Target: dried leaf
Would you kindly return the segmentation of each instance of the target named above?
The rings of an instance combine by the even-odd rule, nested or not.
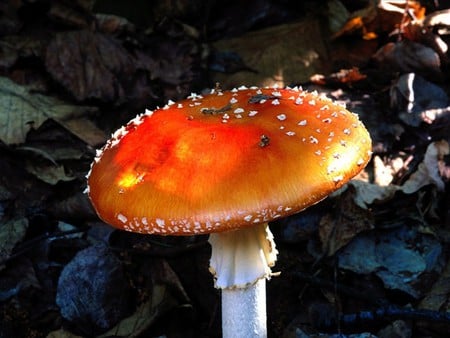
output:
[[[333,34],[331,38],[335,39],[345,35],[360,35],[364,40],[369,40],[377,38],[377,34],[367,29],[367,24],[375,20],[379,12],[375,6],[374,2],[369,2],[367,6],[359,10],[352,13],[347,13],[347,17],[345,18],[345,12],[339,8],[343,5],[339,6],[333,3],[332,9],[340,9],[337,13],[341,16],[340,20],[342,21],[338,29],[332,30]],[[336,13],[333,13],[329,6],[329,12],[334,22],[336,19]],[[331,3],[340,2],[338,1],[333,1]],[[333,24],[335,27],[336,23]]]
[[[399,77],[395,84],[391,85],[390,94],[391,107],[395,110],[399,112],[399,116],[401,120],[407,124],[416,127],[423,122],[431,123],[438,115],[445,114],[445,111],[449,104],[449,99],[447,94],[442,88],[418,75],[413,73],[408,73]]]
[[[382,159],[378,156],[373,156],[374,174],[374,183],[380,186],[388,186],[392,181],[394,177],[404,166],[404,160],[400,157],[394,158],[389,161],[390,162],[385,164]]]
[[[328,9],[327,13],[328,23],[329,28],[332,33],[337,34],[336,32],[340,31],[350,17],[350,13],[341,1],[337,0],[331,0],[327,1],[327,5]]]
[[[433,49],[418,43],[408,40],[403,40],[396,43],[390,42],[382,47],[373,55],[373,59],[383,68],[391,69],[394,71],[400,71],[404,73],[419,73],[419,74],[442,77],[440,68],[441,64],[439,56]]]
[[[354,199],[355,189],[347,189],[345,193],[341,195],[337,203],[335,211],[328,213],[320,220],[319,229],[319,236],[321,240],[323,252],[330,256],[334,255],[336,252],[350,242],[358,233],[369,230],[373,228],[373,221],[371,216],[367,209],[362,208],[355,204]]]
[[[268,86],[275,85],[282,86],[307,81],[314,73],[327,72],[328,65],[321,60],[327,60],[327,52],[322,35],[321,25],[318,20],[310,19],[305,19],[300,22],[271,27],[257,31],[251,32],[236,38],[218,41],[214,46],[219,51],[233,52],[239,55],[247,67],[256,72],[243,71],[232,74],[216,74],[214,80],[221,83],[224,88],[237,87],[243,84],[248,85]]]
[[[385,186],[381,186],[358,180],[352,180],[340,190],[338,190],[335,194],[341,193],[342,189],[346,189],[350,186],[354,187],[356,192],[354,195],[354,200],[356,204],[362,208],[368,208],[371,204],[376,203],[385,202],[389,200],[394,196],[395,192],[399,189],[398,186],[391,185]]]
[[[75,177],[69,176],[66,173],[63,165],[54,164],[50,162],[45,163],[41,161],[40,162],[32,161],[28,161],[26,165],[27,171],[34,175],[41,180],[49,184],[54,185],[61,181],[71,181],[75,179]]]
[[[7,69],[14,65],[17,60],[18,56],[18,53],[16,48],[12,45],[6,41],[0,41],[0,68],[3,69]]]
[[[391,184],[386,186],[382,186],[357,180],[352,180],[342,188],[333,194],[340,194],[346,190],[351,185],[355,190],[354,200],[356,204],[362,208],[366,208],[373,203],[385,202],[392,198],[397,191],[401,191],[407,194],[413,193],[425,186],[431,184],[436,186],[438,190],[443,190],[445,185],[439,173],[440,173],[442,158],[450,153],[450,148],[447,141],[444,140],[430,143],[425,154],[424,160],[419,164],[418,168],[403,185],[400,186]]]
[[[431,289],[424,298],[420,301],[419,308],[420,308],[438,311],[445,311],[449,312],[450,310],[450,259],[446,265],[442,273],[439,278],[434,284]]]
[[[438,271],[440,268],[440,261],[442,258],[442,246],[434,236],[425,235],[405,225],[404,227],[387,231],[369,233],[361,234],[352,241],[347,247],[343,249],[339,255],[339,266],[357,273],[364,274],[375,273],[383,282],[387,288],[401,290],[417,298],[423,293],[419,282],[421,274],[425,272]],[[409,244],[414,242],[414,246]]]
[[[439,174],[439,162],[442,158],[444,156],[449,154],[449,144],[444,140],[441,141],[433,142],[428,147],[425,154],[423,162],[419,164],[417,171],[413,173],[409,179],[402,185],[401,190],[406,193],[412,193],[418,190],[422,187],[429,184],[433,184],[441,191],[445,189],[445,184]]]
[[[163,285],[155,285],[152,291],[152,297],[146,302],[140,305],[132,315],[120,321],[117,325],[96,338],[105,338],[113,336],[116,337],[125,337],[129,338],[138,337],[162,314],[177,304],[173,298],[169,297],[167,287]]]
[[[93,108],[82,106],[77,106],[71,105],[52,97],[31,93],[26,88],[15,83],[7,78],[0,77],[0,140],[8,144],[16,144],[23,143],[27,134],[31,127],[39,127],[43,122],[49,118],[62,121],[81,116],[94,109]]]
[[[93,27],[94,18],[93,14],[88,12],[92,7],[95,1],[90,0],[86,1],[74,1],[69,5],[63,2],[56,1],[51,3],[51,6],[47,16],[59,23],[62,23],[70,27],[83,28]]]
[[[3,221],[0,225],[0,262],[3,262],[9,258],[12,251],[18,242],[22,240],[25,235],[26,231],[28,227],[28,219],[24,218],[11,219],[13,220]],[[5,267],[0,264],[0,271]]]
[[[415,20],[419,20],[423,19],[425,14],[426,8],[421,6],[420,2],[412,0],[380,0],[378,4],[378,8],[387,11],[399,13],[403,15],[408,11],[409,15],[413,16]]]
[[[315,84],[324,85],[330,85],[332,86],[337,84],[338,85],[346,84],[350,86],[354,83],[358,82],[367,78],[366,74],[361,74],[358,67],[354,67],[350,69],[342,69],[338,72],[332,74],[328,76],[320,75],[317,74],[312,76],[310,80]]]
[[[82,336],[76,335],[70,332],[63,329],[59,329],[51,332],[45,337],[48,338],[83,338]]]
[[[125,32],[134,32],[136,29],[134,25],[129,21],[125,18],[114,15],[108,14],[96,14],[97,25],[99,30],[104,33],[109,34],[119,34]]]
[[[47,47],[45,63],[47,70],[55,80],[79,101],[90,99],[96,99],[107,102],[114,102],[125,98],[126,89],[129,85],[136,68],[132,57],[119,42],[105,35],[83,30],[58,33]]]
[[[72,133],[92,147],[103,145],[108,138],[105,132],[97,127],[92,121],[84,117],[61,121],[58,122]]]

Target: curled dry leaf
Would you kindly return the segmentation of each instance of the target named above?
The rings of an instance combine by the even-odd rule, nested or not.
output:
[[[382,159],[378,156],[373,156],[374,172],[374,181],[376,185],[383,186],[388,186],[392,181],[394,177],[404,166],[404,162],[401,157],[397,157],[390,160],[389,163],[385,164]]]
[[[26,170],[41,180],[49,184],[54,185],[61,181],[72,181],[77,177],[70,176],[66,174],[65,170],[63,165],[54,164],[49,162],[43,162],[29,161],[26,166]]]
[[[401,191],[407,194],[413,193],[425,186],[431,184],[437,187],[437,189],[442,191],[446,185],[441,177],[439,169],[442,167],[442,158],[450,153],[448,141],[442,140],[429,144],[423,160],[419,165],[417,169],[403,185],[395,185],[391,184],[384,186],[356,180],[351,181],[341,189],[334,194],[340,194],[351,185],[355,190],[354,200],[356,204],[362,208],[366,208],[373,203],[385,202],[392,198],[397,191]]]
[[[76,106],[68,104],[55,98],[39,94],[30,93],[26,87],[17,84],[7,78],[0,77],[0,139],[7,144],[19,144],[24,142],[27,134],[31,127],[37,128],[45,121],[50,118],[60,121],[68,120],[85,114],[94,110],[94,108],[83,106]]]
[[[433,184],[441,191],[445,189],[445,184],[439,174],[439,163],[445,155],[449,155],[449,145],[447,141],[441,140],[430,144],[426,150],[423,162],[419,164],[417,171],[413,173],[409,179],[401,186],[401,190],[406,193],[412,193],[418,190],[422,187],[429,184]]]
[[[342,190],[347,189],[347,186],[351,186],[355,188],[354,201],[359,207],[366,209],[372,204],[387,201],[393,197],[395,192],[398,190],[398,187],[393,185],[383,186],[362,181],[358,180],[352,180],[340,190],[336,192],[336,194],[340,193]]]

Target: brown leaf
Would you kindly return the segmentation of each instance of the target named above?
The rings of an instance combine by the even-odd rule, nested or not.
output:
[[[328,75],[330,76],[318,75],[313,75],[310,80],[315,84],[322,85],[341,85],[345,84],[349,86],[353,84],[362,80],[366,79],[368,77],[360,72],[358,67],[353,67],[349,69],[341,69],[339,72]]]
[[[331,38],[334,39],[347,35],[356,35],[365,40],[372,40],[378,37],[377,32],[390,32],[396,25],[400,23],[404,13],[406,14],[406,9],[397,1],[391,6],[386,6],[390,1],[383,1],[370,2],[364,7],[351,13],[347,11],[342,3],[338,0],[328,1],[329,9],[329,21],[336,21],[337,17],[341,25],[333,25],[331,30],[333,34]],[[413,1],[408,1],[413,7]],[[395,11],[391,10],[395,7]],[[402,5],[404,6],[407,1]]]
[[[157,318],[159,316],[177,305],[170,296],[167,286],[161,285],[156,285],[152,291],[152,297],[147,301],[139,306],[132,315],[124,319],[117,325],[105,333],[96,338],[105,338],[113,336],[118,337],[139,337]]]
[[[89,145],[95,147],[104,144],[108,137],[105,132],[100,129],[90,120],[82,117],[63,121],[59,121],[61,125]]]
[[[69,176],[66,173],[63,165],[54,164],[50,162],[27,161],[26,168],[28,172],[29,172],[41,180],[49,184],[54,185],[61,181],[71,181],[75,179],[75,177]]]
[[[401,190],[406,193],[412,193],[418,190],[422,187],[429,184],[433,184],[441,191],[445,189],[445,184],[439,174],[439,163],[443,156],[450,154],[449,148],[449,144],[444,140],[441,141],[433,142],[427,148],[423,162],[419,164],[417,171],[413,173],[409,179],[401,186]]]
[[[50,118],[61,121],[66,120],[83,115],[90,111],[94,108],[79,106],[74,106],[55,98],[38,94],[30,93],[26,87],[18,85],[9,79],[0,77],[0,140],[8,144],[14,144],[23,143],[27,134],[32,127],[38,128],[43,122]]]
[[[124,100],[127,87],[135,70],[133,59],[121,44],[112,38],[102,34],[83,30],[58,33],[47,47],[45,62],[47,70],[55,80],[79,101],[90,99],[96,99],[107,102]]]
[[[353,187],[345,191],[339,198],[334,211],[326,214],[321,220],[319,226],[319,236],[321,240],[323,252],[330,256],[350,242],[358,233],[374,228],[372,216],[367,209],[364,209],[355,204],[354,199],[356,191]]]
[[[102,32],[108,34],[119,34],[125,32],[134,32],[136,28],[135,28],[134,24],[129,21],[125,18],[114,15],[106,14],[96,14],[97,28]]]
[[[84,28],[88,28],[92,26],[94,21],[94,15],[87,10],[92,8],[94,1],[90,0],[85,1],[73,1],[70,5],[64,2],[53,1],[51,4],[51,7],[47,15],[52,19],[60,23],[62,23],[71,27]]]
[[[237,87],[243,84],[248,85],[268,86],[277,85],[281,86],[308,81],[311,76],[318,72],[327,72],[328,65],[322,61],[327,59],[327,52],[319,21],[314,19],[305,19],[295,23],[276,26],[248,33],[236,38],[218,41],[214,46],[220,51],[229,51],[237,53],[242,59],[244,64],[256,72],[243,71],[232,74],[216,74],[214,80],[221,83],[224,88]]]

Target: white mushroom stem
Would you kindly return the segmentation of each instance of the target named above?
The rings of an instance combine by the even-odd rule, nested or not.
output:
[[[222,289],[222,329],[224,338],[249,337],[267,337],[266,318],[266,308],[265,279],[271,276],[271,267],[275,264],[277,253],[270,228],[265,223],[235,231],[211,234],[209,240],[212,247],[212,254],[210,264],[210,269],[215,278],[215,287]]]
[[[258,280],[256,283],[242,289],[222,289],[222,327],[223,337],[267,337],[266,312],[266,281],[264,278]]]

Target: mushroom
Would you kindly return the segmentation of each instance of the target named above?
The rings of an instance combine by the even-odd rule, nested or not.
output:
[[[193,94],[178,103],[170,102],[164,107],[138,116],[116,132],[97,155],[88,174],[88,194],[100,218],[118,228],[134,232],[164,235],[183,235],[210,234],[209,241],[212,247],[210,269],[214,277],[216,287],[222,289],[222,324],[224,337],[266,337],[265,279],[271,277],[271,268],[276,260],[277,250],[267,223],[272,220],[294,214],[323,199],[361,171],[369,161],[371,153],[371,140],[367,131],[356,115],[327,98],[295,88],[241,88],[223,92],[217,88],[205,96]]]

